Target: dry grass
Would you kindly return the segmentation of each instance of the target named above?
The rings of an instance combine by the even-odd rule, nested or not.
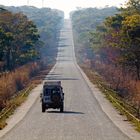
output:
[[[3,109],[0,113],[0,131],[2,129],[7,125],[6,120],[9,116],[13,114],[14,110],[23,103],[26,99],[29,93],[34,86],[32,84],[31,86],[22,91],[18,93],[16,97],[13,98],[8,101],[8,106],[7,104],[6,108]]]
[[[36,76],[41,70],[46,68],[48,68],[41,63],[34,62],[32,62],[34,63],[30,63],[18,68],[14,71],[7,73],[8,74],[3,74],[0,78],[0,110],[1,110],[7,106],[8,106],[8,103],[11,97],[13,97],[16,93],[17,95],[17,92],[25,88],[31,81],[32,77]]]
[[[136,128],[140,133],[140,120],[136,119],[139,118],[138,110],[139,109],[132,106],[132,105],[127,103],[124,99],[119,96],[118,96],[117,92],[110,88],[109,84],[105,81],[103,77],[101,77],[98,73],[93,70],[92,70],[88,67],[87,67],[84,65],[80,65],[81,67],[89,78],[92,83],[96,84],[99,89],[103,92],[113,105],[114,106],[120,111],[120,113],[125,115],[129,121],[133,122],[133,123],[136,127]]]
[[[133,71],[133,70],[127,67],[125,68],[118,65],[119,66],[117,66],[110,64],[106,64],[99,62],[94,61],[93,63],[92,61],[91,68],[92,66],[94,70],[98,72],[109,85],[113,90],[117,91],[120,97],[124,98],[133,104],[134,106],[139,107],[140,105],[140,81],[138,80],[137,80],[136,76]]]
[[[7,94],[8,92],[4,92],[6,93],[0,96],[4,98],[2,99],[5,99],[5,105],[4,102],[2,102],[3,106],[1,107],[5,108],[0,112],[0,129],[2,129],[7,125],[6,120],[12,113],[13,115],[14,110],[24,102],[28,96],[32,88],[33,88],[37,85],[40,84],[45,77],[51,69],[53,65],[48,66],[47,69],[45,69],[41,71],[39,71],[39,65],[29,65],[31,66],[31,70],[30,67],[23,67],[19,69],[17,69],[14,73],[10,73],[7,75],[6,76],[8,82],[4,83],[6,84],[4,85],[11,84],[8,88],[9,92],[12,90],[12,86],[17,86],[17,84],[24,88],[25,89],[17,93],[17,87],[13,89],[15,89],[13,93],[13,90],[10,95],[11,96],[10,98]],[[14,81],[10,82],[8,81],[12,79]],[[30,69],[31,71],[33,75],[30,74]],[[37,72],[35,69],[35,68],[38,68]],[[20,84],[15,82],[19,81],[20,83]],[[31,78],[34,74],[35,76],[32,78]],[[8,96],[7,98],[4,97]],[[33,71],[34,68],[34,73]],[[19,72],[20,69],[20,74]],[[4,89],[3,92],[5,91]],[[26,85],[26,89],[25,87]],[[2,115],[3,114],[5,115]]]

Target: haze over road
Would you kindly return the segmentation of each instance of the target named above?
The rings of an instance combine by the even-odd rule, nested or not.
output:
[[[0,140],[129,140],[129,138],[120,131],[112,122],[106,115],[102,110],[94,95],[84,79],[81,74],[75,63],[75,59],[73,45],[73,41],[71,25],[69,20],[66,20],[60,34],[58,53],[57,62],[53,70],[49,74],[46,78],[48,80],[61,80],[64,89],[65,97],[65,104],[64,113],[59,113],[59,110],[50,110],[43,113],[41,111],[41,106],[40,99],[37,100],[25,118]]]

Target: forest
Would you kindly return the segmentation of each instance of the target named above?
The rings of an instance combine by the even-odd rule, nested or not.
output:
[[[102,9],[94,8],[90,8],[77,10],[73,12],[71,12],[71,20],[72,20],[75,43],[76,46],[75,51],[78,52],[76,55],[78,59],[78,61],[82,62],[88,58],[92,57],[93,53],[93,52],[90,46],[90,36],[91,32],[95,32],[96,30],[97,25],[99,25],[109,16],[114,15],[119,12],[118,11],[116,7],[106,7]],[[88,47],[85,47],[86,46]]]
[[[35,7],[25,7],[27,6],[19,7],[7,7],[1,6],[0,9],[0,110],[10,105],[9,100],[15,96],[21,90],[25,88],[30,82],[33,77],[42,70],[47,68],[49,63],[54,63],[57,52],[57,38],[59,35],[59,31],[63,23],[64,14],[62,11],[46,8],[39,9]]]
[[[47,59],[47,61],[54,61],[54,59],[56,56],[57,50],[56,45],[57,47],[57,38],[59,35],[59,31],[62,25],[63,25],[64,13],[65,12],[56,9],[44,8],[38,8],[31,6],[26,6],[16,7],[13,6],[9,7],[3,7],[14,13],[21,13],[25,14],[28,18],[34,22],[38,29],[39,35],[40,35],[40,39],[42,42],[44,47],[41,47],[40,49],[41,53],[41,57],[46,57]],[[54,55],[54,57],[51,56]]]
[[[73,32],[75,40],[75,45],[76,55],[78,60],[80,64],[82,63],[91,69],[95,70],[99,74],[104,78],[110,88],[117,92],[118,95],[130,104],[138,109],[138,113],[140,109],[140,0],[129,0],[123,7],[118,9],[113,7],[101,9],[92,8],[86,9],[82,9],[71,13],[71,17],[73,26]]]

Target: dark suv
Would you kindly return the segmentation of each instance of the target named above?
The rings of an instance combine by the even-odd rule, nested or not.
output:
[[[64,96],[63,89],[61,85],[61,81],[50,81],[48,82],[44,82],[43,89],[43,93],[41,94],[42,108],[42,112],[45,112],[45,110],[51,108],[56,109],[60,109],[60,112],[63,112],[64,108]]]

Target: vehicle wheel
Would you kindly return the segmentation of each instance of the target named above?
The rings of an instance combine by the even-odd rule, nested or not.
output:
[[[60,107],[60,112],[63,112],[64,110],[64,105],[63,103]]]
[[[42,106],[42,112],[45,112],[45,107],[43,103]]]

